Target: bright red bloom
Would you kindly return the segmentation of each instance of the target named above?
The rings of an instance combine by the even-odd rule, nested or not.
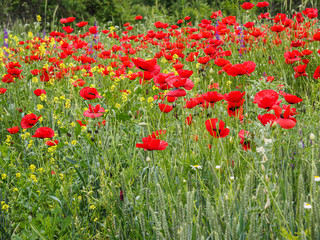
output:
[[[316,79],[320,79],[320,64],[315,70],[314,74],[313,75],[314,78]]]
[[[97,90],[98,89],[88,87],[84,87],[86,88],[81,89],[79,93],[81,97],[82,97],[86,100],[92,100],[98,98],[102,98],[102,96],[100,96]]]
[[[168,113],[173,110],[173,107],[170,105],[159,103],[158,105],[161,112]]]
[[[18,133],[20,128],[17,126],[13,126],[15,127],[9,128],[7,130],[10,134],[14,134]]]
[[[6,88],[0,88],[0,95],[5,93],[7,90]]]
[[[48,127],[41,127],[37,129],[35,133],[32,137],[39,138],[50,138],[54,137],[54,133],[53,129],[52,129]]]
[[[186,96],[186,91],[183,89],[175,89],[177,90],[173,90],[167,93],[166,96],[175,97],[181,97]]]
[[[275,25],[270,28],[272,30],[270,31],[276,32],[280,32],[284,31],[285,28],[281,25]]]
[[[303,101],[304,100],[294,95],[289,94],[282,92],[281,94],[289,104],[295,104]]]
[[[272,106],[276,104],[279,97],[279,95],[276,91],[272,90],[262,90],[255,95],[253,103],[258,104],[258,106],[259,108],[268,109],[268,110],[272,108]]]
[[[162,135],[166,134],[166,130],[156,130],[158,131],[153,131],[151,135],[148,136],[151,137],[155,139],[160,137]]]
[[[237,117],[240,121],[243,120],[244,117],[243,112],[243,108],[244,98],[243,101],[241,101],[237,104],[229,102],[228,101],[227,110],[229,116]]]
[[[96,118],[102,116],[104,112],[105,114],[105,109],[99,105],[99,104],[94,107],[90,104],[89,105],[89,109],[84,112],[83,115],[86,117],[92,118]]]
[[[44,94],[46,95],[46,91],[43,89],[37,89],[33,91],[35,92],[33,93],[37,96],[41,96],[39,95]]]
[[[223,58],[218,58],[214,60],[214,64],[215,64],[220,67],[223,67],[230,63],[230,61]]]
[[[196,60],[201,64],[207,64],[209,62],[210,58],[211,57],[206,56],[204,57],[200,57]]]
[[[272,125],[276,119],[276,116],[272,114],[267,114],[269,113],[262,115],[258,115],[258,118],[261,123],[265,126],[265,125],[270,124]]]
[[[255,5],[253,3],[247,2],[245,2],[241,5],[240,5],[243,9],[248,10],[252,9]]]
[[[180,77],[183,78],[189,78],[193,73],[193,71],[191,70],[178,69],[177,71]]]
[[[206,101],[212,103],[214,103],[222,100],[223,98],[224,100],[224,96],[221,94],[215,91],[213,92],[208,92],[204,94],[202,94],[202,98]]]
[[[61,18],[60,21],[61,24],[65,24],[69,21],[65,18]]]
[[[135,17],[135,20],[142,20],[143,18],[143,16],[139,15]]]
[[[235,103],[233,104],[238,104],[242,102],[243,104],[244,100],[243,97],[245,94],[245,92],[241,93],[243,92],[237,91],[231,91],[230,93],[224,94],[224,99],[228,102]]]
[[[154,150],[165,150],[168,145],[168,143],[164,141],[159,139],[155,139],[149,136],[148,137],[142,138],[143,143],[137,143],[136,146],[138,148],[145,148],[143,149],[151,151]]]
[[[295,127],[296,123],[296,119],[290,116],[291,108],[290,110],[290,105],[286,106],[284,113],[282,113],[282,109],[280,106],[276,105],[272,107],[275,113],[276,117],[277,118],[273,121],[279,124],[280,126],[281,127],[285,129],[290,129],[294,127]]]
[[[225,128],[225,124],[221,119],[220,121],[216,118],[212,119],[209,119],[205,121],[206,128],[210,134],[212,136],[216,138],[222,138],[228,136],[230,131],[228,128]],[[216,126],[219,121],[219,127],[217,130],[217,126]]]
[[[49,146],[54,146],[58,144],[60,142],[57,140],[52,141],[54,140],[52,140],[50,140],[45,143],[45,144]]]
[[[302,12],[303,14],[308,16],[309,19],[317,18],[318,16],[318,9],[314,8],[307,8],[303,11]]]
[[[264,7],[268,7],[269,6],[269,2],[263,1],[265,2],[258,2],[256,5],[256,6],[261,8]]]
[[[62,28],[65,32],[69,34],[73,32],[75,30],[69,26],[65,26],[67,27],[62,27]]]
[[[94,34],[98,33],[97,27],[98,28],[97,26],[93,26],[89,28],[89,32],[92,34]]]
[[[132,61],[135,65],[138,68],[144,71],[147,71],[153,74],[154,75],[158,75],[160,73],[161,69],[159,65],[157,64],[157,60],[155,58],[147,61],[141,58],[135,58],[137,59],[132,59]]]
[[[81,27],[83,27],[87,25],[89,23],[87,22],[82,21],[78,23],[77,22],[76,26]]]
[[[231,76],[245,75],[246,74],[250,76],[252,75],[250,75],[255,69],[256,65],[255,63],[251,61],[248,61],[241,64],[237,64],[233,65],[225,70],[228,75]]]
[[[67,19],[67,23],[70,23],[74,21],[75,19],[75,17],[68,17]]]
[[[32,128],[38,121],[41,116],[41,114],[38,118],[35,114],[31,113],[32,114],[28,114],[23,117],[20,124],[22,125],[20,126],[24,129]]]
[[[250,150],[250,145],[251,145],[249,136],[250,138],[251,133],[245,130],[240,130],[239,134],[238,135],[241,140],[240,139],[240,143],[242,146],[243,150],[248,151],[246,150]]]
[[[315,33],[313,37],[313,40],[318,41],[320,41],[320,31],[316,33]]]
[[[193,119],[191,113],[190,115],[186,117],[185,122],[187,125],[191,125],[193,121]]]
[[[82,79],[77,79],[76,81],[72,82],[72,85],[75,87],[81,87],[85,85],[87,83]]]

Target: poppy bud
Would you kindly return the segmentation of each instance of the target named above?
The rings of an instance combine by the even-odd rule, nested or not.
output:
[[[315,136],[312,132],[309,136],[310,140],[315,140]]]

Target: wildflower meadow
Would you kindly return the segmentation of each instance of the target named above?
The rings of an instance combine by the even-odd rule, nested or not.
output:
[[[320,26],[317,7],[312,7],[288,13],[269,14],[269,2],[239,3],[237,17],[208,9],[207,18],[195,19],[189,16],[169,22],[162,18],[154,21],[146,16],[139,15],[123,25],[90,23],[72,16],[65,16],[49,31],[43,28],[41,12],[30,31],[20,35],[7,28],[1,29],[0,64],[0,239],[184,239],[320,239],[320,153],[319,148],[320,110]]]

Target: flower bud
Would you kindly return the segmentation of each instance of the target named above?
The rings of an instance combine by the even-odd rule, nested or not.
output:
[[[150,162],[151,160],[149,156],[146,158],[146,162]]]

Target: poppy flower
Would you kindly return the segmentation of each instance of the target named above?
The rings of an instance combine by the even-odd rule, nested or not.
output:
[[[313,75],[314,79],[320,79],[320,64],[315,70],[315,71]]]
[[[209,119],[205,121],[206,128],[210,134],[212,136],[216,138],[222,138],[228,136],[230,131],[228,128],[225,128],[225,124],[221,119],[220,121],[216,118],[212,119]],[[219,125],[218,130],[216,124],[219,123]]]
[[[39,138],[50,138],[54,137],[54,133],[53,129],[52,129],[48,127],[41,127],[37,129],[34,135],[32,135],[32,137]]]
[[[0,88],[0,95],[5,93],[7,90],[6,88]]]
[[[247,2],[245,2],[241,5],[240,5],[244,10],[248,10],[252,9],[255,5],[253,3]]]
[[[245,94],[245,92],[242,93],[241,91],[231,91],[230,93],[224,94],[224,99],[228,102],[235,103],[233,104],[238,104],[242,102],[243,104],[244,100],[243,97]]]
[[[96,118],[102,116],[104,112],[105,114],[105,109],[99,105],[99,104],[94,107],[90,104],[89,105],[89,109],[84,112],[83,115],[86,117],[92,118]]]
[[[75,87],[81,87],[85,85],[87,83],[82,79],[77,79],[76,81],[72,82],[72,85]]]
[[[206,101],[212,103],[214,103],[222,100],[223,98],[224,100],[224,96],[223,95],[218,93],[219,92],[213,91],[215,92],[208,92],[204,94],[202,94],[202,98]]]
[[[289,94],[282,92],[281,94],[289,104],[295,104],[303,101],[304,100],[294,95],[290,94]]]
[[[38,118],[35,114],[31,113],[32,114],[28,114],[23,117],[20,124],[22,125],[20,126],[24,129],[32,128],[38,121],[41,116],[41,114]]]
[[[158,105],[161,112],[168,113],[173,110],[173,107],[170,105],[159,103]]]
[[[101,98],[103,97],[99,95],[97,89],[88,87],[84,87],[86,88],[81,89],[79,93],[81,97],[82,97],[86,100],[92,100],[97,98]]]
[[[82,126],[86,126],[85,122],[86,123],[88,122],[84,121],[84,123],[80,120],[76,120],[77,123],[82,127]]]
[[[45,144],[49,146],[54,146],[58,144],[60,142],[57,140],[52,141],[54,140],[52,140],[50,140],[45,143]]]
[[[18,133],[20,128],[18,126],[14,126],[16,127],[8,128],[7,130],[10,134],[14,134]]]
[[[214,64],[215,64],[220,67],[223,67],[230,63],[230,61],[223,58],[217,58],[214,60]]]
[[[137,143],[136,146],[138,148],[144,148],[144,150],[150,150],[148,151],[157,150],[165,150],[168,145],[169,144],[165,141],[159,139],[155,139],[149,136],[148,137],[142,138],[143,143]]]
[[[81,27],[83,27],[87,25],[89,23],[87,22],[82,21],[78,23],[77,22],[76,26]]]
[[[33,91],[35,92],[33,93],[37,96],[41,96],[39,95],[44,94],[46,95],[46,91],[43,89],[37,89]]]
[[[269,113],[262,115],[258,115],[258,119],[264,126],[268,124],[271,124],[271,126],[276,119],[276,116],[272,114],[267,114]]]
[[[144,71],[147,71],[153,74],[154,75],[158,75],[160,73],[161,69],[159,65],[157,64],[157,60],[155,58],[150,60],[145,60],[141,58],[135,58],[137,59],[132,59],[132,61],[135,65],[138,68]]]
[[[291,108],[290,110],[290,105],[286,106],[284,110],[284,113],[282,113],[283,109],[280,106],[276,105],[271,108],[275,111],[274,112],[276,117],[277,118],[273,121],[279,124],[281,128],[288,129],[295,127],[296,123],[296,119],[290,116]]]
[[[69,26],[65,26],[67,27],[62,27],[62,28],[65,32],[69,34],[73,32],[75,30]]]
[[[253,62],[251,61],[247,61],[241,64],[237,64],[233,65],[225,70],[228,75],[231,76],[246,75],[244,74],[251,76],[250,74],[255,70],[256,66],[257,65]]]
[[[162,135],[166,134],[166,130],[156,130],[158,131],[153,131],[151,135],[148,136],[151,137],[155,139],[160,137]]]
[[[268,7],[269,6],[269,2],[265,1],[263,2],[258,2],[256,5],[256,6],[261,8],[264,7]]]
[[[268,109],[268,110],[272,108],[272,106],[276,104],[279,97],[278,93],[276,91],[272,90],[262,90],[255,95],[253,103],[258,104],[258,106],[259,108]]]
[[[166,96],[175,97],[181,97],[186,96],[186,91],[183,89],[174,89],[172,90],[166,94]]]
[[[250,137],[251,133],[245,130],[241,130],[238,135],[241,140],[240,139],[240,143],[242,146],[243,150],[248,151],[246,150],[250,150],[250,145],[251,145],[250,141]]]
[[[185,122],[187,125],[191,125],[193,121],[193,119],[191,113],[190,115],[186,117]]]
[[[242,102],[241,100],[238,104],[236,103],[237,104],[229,102],[228,101],[227,110],[229,116],[240,118],[239,119],[240,121],[243,120],[244,117],[243,112],[243,106],[244,98]]]
[[[135,17],[135,20],[142,20],[143,18],[143,16],[139,15]]]
[[[210,57],[206,56],[204,57],[200,57],[196,60],[201,64],[206,64],[210,61]]]
[[[191,70],[178,69],[177,71],[180,77],[183,78],[187,78],[191,77],[191,76],[193,73],[193,71]]]
[[[98,33],[97,27],[98,28],[97,26],[92,26],[89,28],[89,32],[92,34],[94,34]]]

